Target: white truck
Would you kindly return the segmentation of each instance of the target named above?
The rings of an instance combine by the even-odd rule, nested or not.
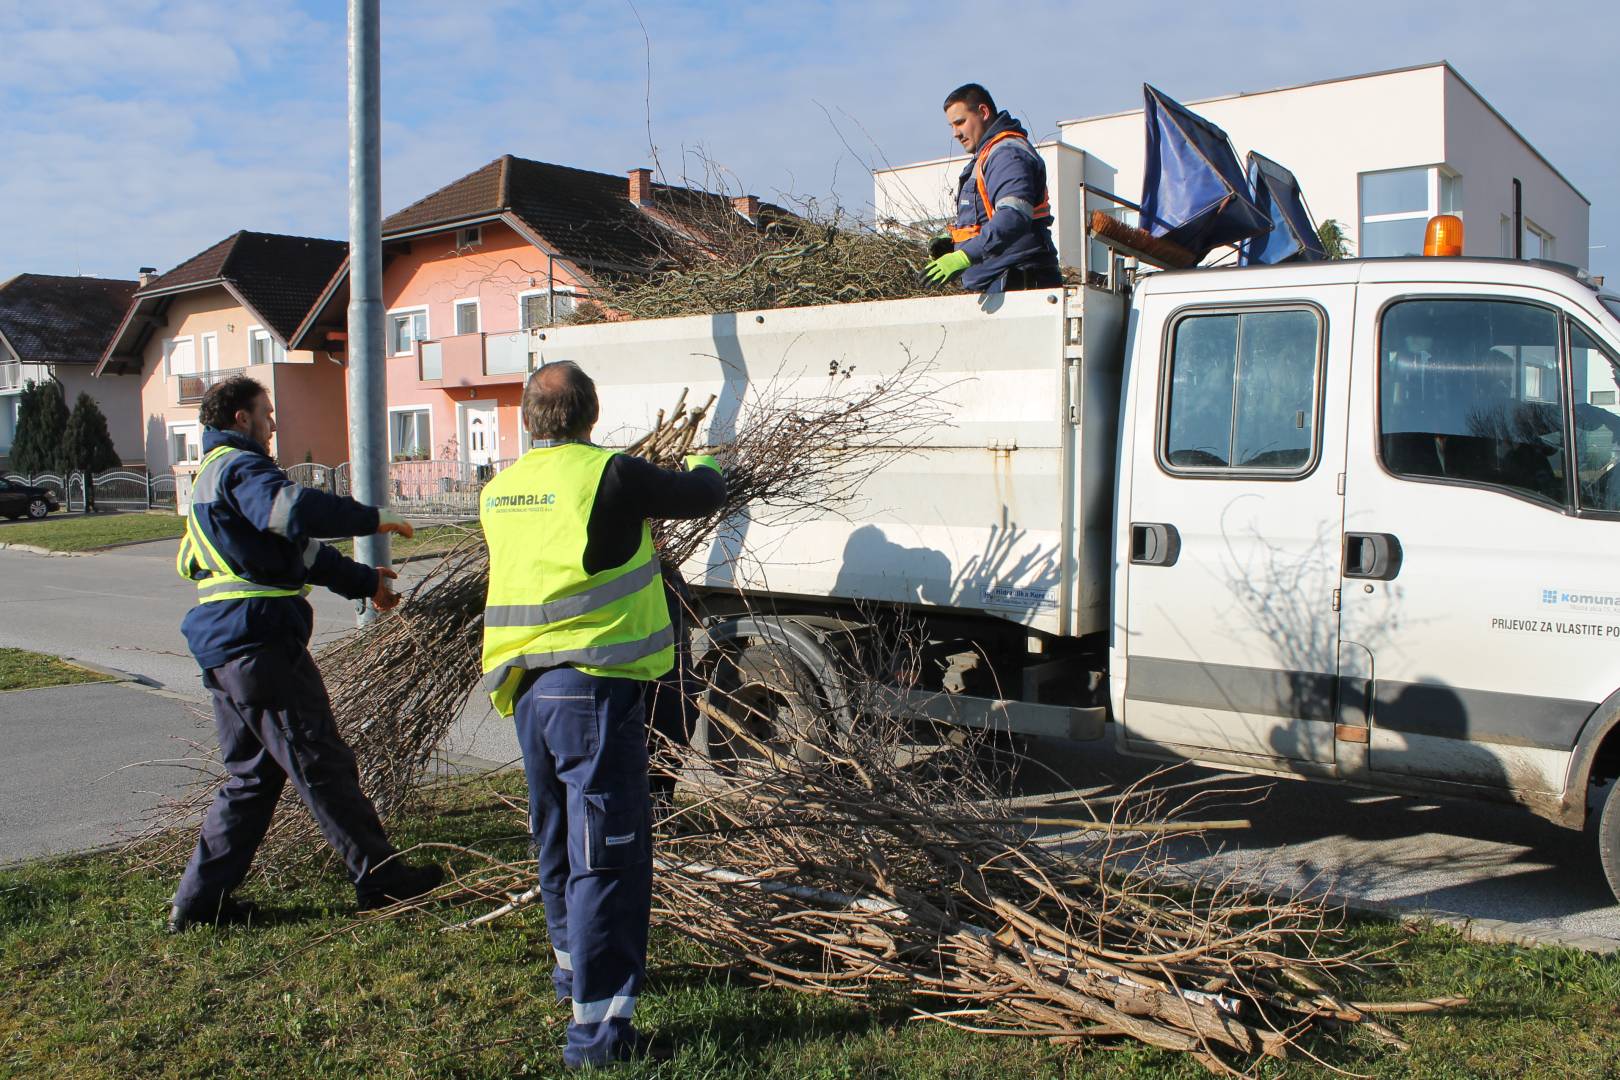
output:
[[[1620,896],[1620,798],[1606,798],[1620,770],[1620,300],[1551,265],[1472,258],[1398,258],[1153,273],[1123,285],[789,309],[551,329],[537,345],[541,360],[574,359],[597,380],[603,411],[598,435],[645,430],[682,389],[719,395],[711,431],[722,439],[752,387],[823,389],[831,370],[853,387],[928,357],[952,422],[925,431],[920,448],[878,472],[844,513],[793,522],[743,521],[686,571],[710,610],[709,638],[766,685],[762,654],[795,664],[795,677],[835,701],[839,641],[899,617],[922,629],[932,660],[914,706],[938,717],[1049,738],[1112,738],[1124,753],[1406,792],[1512,801],[1572,829],[1594,820],[1605,874]],[[763,686],[759,707],[791,709],[794,688]]]

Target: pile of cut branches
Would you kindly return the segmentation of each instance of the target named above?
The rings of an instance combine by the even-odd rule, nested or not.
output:
[[[661,254],[657,269],[649,274],[606,276],[592,302],[581,305],[570,322],[597,322],[612,318],[636,319],[941,295],[954,291],[925,283],[918,274],[929,258],[925,240],[914,231],[896,227],[884,231],[849,217],[840,209],[826,210],[809,201],[792,212],[766,204],[752,220],[737,214],[729,199],[684,191],[685,198],[658,200],[647,232]]]
[[[1188,820],[1218,793],[1195,783],[1046,800],[1038,817],[1011,797],[1011,770],[1037,767],[981,736],[931,730],[866,709],[892,692],[851,671],[857,721],[826,732],[811,762],[758,737],[746,703],[709,685],[700,706],[730,752],[709,759],[669,747],[697,795],[660,822],[656,850],[655,919],[763,984],[863,1001],[908,1002],[912,1018],[997,1035],[1050,1039],[1061,1044],[1126,1038],[1191,1055],[1216,1073],[1250,1073],[1263,1059],[1304,1059],[1330,1050],[1322,1032],[1356,1030],[1399,1050],[1406,1046],[1377,1016],[1445,1008],[1462,999],[1382,1005],[1352,1004],[1330,990],[1336,972],[1355,961],[1334,951],[1336,923],[1322,903],[1302,896],[1257,897],[1235,880],[1188,880],[1171,867],[1166,838],[1246,823]],[[447,902],[461,905],[466,918],[451,930],[489,926],[538,901],[533,865],[487,858],[432,898],[439,919]],[[861,669],[893,667],[881,656],[857,661]]]

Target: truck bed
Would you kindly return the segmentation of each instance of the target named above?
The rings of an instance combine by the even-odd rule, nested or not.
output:
[[[735,313],[550,329],[537,346],[540,361],[574,360],[596,380],[602,411],[595,438],[604,445],[625,445],[649,429],[685,388],[694,405],[717,395],[706,436],[723,443],[758,403],[861,393],[910,365],[926,365],[931,399],[947,422],[920,421],[903,437],[917,447],[870,478],[853,501],[832,511],[785,518],[763,508],[728,524],[715,544],[684,569],[692,582],[778,596],[927,605],[989,614],[1054,634],[1086,633],[1106,626],[1107,556],[1123,298],[1089,289],[1013,292],[985,304],[973,295]],[[1082,379],[1082,347],[1092,355]]]

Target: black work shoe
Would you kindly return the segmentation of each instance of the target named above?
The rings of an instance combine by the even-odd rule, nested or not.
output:
[[[166,931],[171,934],[181,933],[195,925],[233,925],[250,923],[257,914],[257,906],[250,901],[238,901],[226,896],[214,904],[172,905],[166,923]]]
[[[430,891],[443,882],[444,873],[441,867],[432,864],[421,866],[400,863],[389,865],[374,875],[365,887],[356,887],[357,907],[360,911],[373,910],[418,897]]]

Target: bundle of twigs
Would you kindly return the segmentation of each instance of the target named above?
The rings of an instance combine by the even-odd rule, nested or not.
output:
[[[709,518],[655,523],[655,542],[665,563],[677,567],[702,550],[730,519],[746,514],[773,519],[839,512],[866,478],[915,446],[922,434],[943,421],[927,359],[913,359],[882,380],[861,382],[837,371],[819,390],[801,394],[767,386],[741,403],[725,425],[731,436],[721,445],[704,447],[701,440],[714,436],[710,403],[696,410],[686,405],[686,395],[629,449],[663,466],[678,467],[684,454],[701,448],[718,456],[727,478],[727,499]],[[472,532],[408,592],[400,608],[317,653],[340,732],[357,755],[363,786],[385,821],[409,805],[470,696],[479,691],[482,618],[488,574],[487,552],[480,533]],[[199,747],[191,763],[200,777],[183,795],[162,805],[139,837],[141,850],[166,863],[184,859],[195,839],[185,828],[208,806],[224,778],[214,753]],[[314,822],[289,786],[255,866],[271,875],[328,855]]]

